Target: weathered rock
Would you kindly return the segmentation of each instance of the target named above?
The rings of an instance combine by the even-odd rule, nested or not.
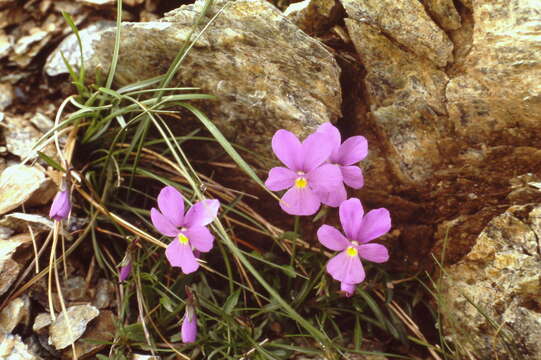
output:
[[[106,347],[108,343],[112,341],[116,329],[114,321],[115,321],[115,317],[111,311],[106,310],[100,312],[100,314],[86,332],[85,331],[84,337],[77,341],[75,344],[76,353],[81,360],[89,358],[99,351]],[[72,357],[72,350],[68,348],[63,351],[64,357],[68,359]]]
[[[317,35],[326,31],[333,25],[337,24],[343,14],[343,9],[338,0],[306,0],[290,4],[283,14],[299,27],[303,31],[310,35]]]
[[[11,84],[7,83],[0,83],[0,111],[4,110],[11,105],[14,99],[13,88]]]
[[[112,305],[114,300],[115,288],[114,284],[110,281],[106,279],[99,279],[96,287],[96,291],[95,296],[93,301],[93,305],[100,309],[106,308]]]
[[[74,68],[78,68],[80,64],[80,51],[77,38],[74,34],[69,34],[60,44],[49,56],[44,67],[44,71],[50,76],[56,76],[62,74],[68,74],[69,72],[62,57],[62,53],[69,64]],[[99,38],[99,35],[102,30],[113,27],[115,23],[111,21],[99,21],[79,31],[79,35],[82,42],[83,56],[85,61],[89,59],[93,53],[92,43]]]
[[[455,30],[461,27],[461,19],[455,6],[453,0],[423,0],[424,4],[426,5],[427,9],[436,21],[440,27],[441,27],[445,30]]]
[[[6,118],[6,127],[4,132],[4,136],[6,141],[7,150],[11,153],[23,159],[32,159],[37,157],[37,150],[40,150],[39,148],[34,148],[38,141],[42,137],[42,133],[35,128],[31,123],[23,117],[15,115],[8,115]],[[41,150],[47,155],[54,158],[56,157],[56,152],[53,144],[49,144]]]
[[[84,278],[80,276],[74,276],[76,277],[71,277],[62,283],[62,292],[65,297],[68,301],[76,301],[85,300],[87,296],[88,289]]]
[[[0,313],[0,331],[4,331],[6,333],[11,333],[20,322],[24,320],[28,320],[30,308],[30,302],[27,296],[23,296],[15,299],[10,302]]]
[[[32,329],[35,332],[39,334],[45,334],[48,327],[51,325],[52,321],[50,313],[41,313],[36,316]]]
[[[51,182],[45,177],[44,173],[37,168],[23,165],[14,165],[5,169],[0,176],[0,214],[4,214],[9,211],[12,210],[25,203],[29,205],[44,204],[48,203],[54,195],[54,187],[51,191]]]
[[[20,336],[16,335],[8,334],[0,331],[0,357],[4,360],[41,360],[41,358],[33,353],[28,349],[27,345],[22,342]]]
[[[445,331],[451,340],[480,358],[498,358],[502,360],[511,358],[538,359],[541,353],[541,292],[541,206],[512,206],[507,212],[492,219],[480,235],[472,249],[460,262],[447,268],[443,275],[439,290],[443,306],[441,312],[445,318]]]
[[[195,86],[218,97],[218,101],[204,102],[203,109],[231,142],[249,146],[255,152],[268,154],[270,150],[269,140],[277,129],[284,128],[304,136],[324,122],[337,120],[341,112],[341,91],[339,81],[340,70],[331,53],[319,42],[301,31],[268,2],[259,0],[243,0],[232,2],[216,2],[207,14],[207,20],[223,7],[223,11],[203,33],[185,59],[172,85]],[[165,73],[174,58],[183,45],[204,3],[200,0],[194,4],[183,6],[169,13],[159,22],[123,24],[120,58],[115,74],[116,85],[123,85]],[[100,68],[105,74],[111,62],[111,47],[114,42],[114,30],[105,30],[97,41],[92,42],[97,52],[87,61],[89,74]]]
[[[1,266],[0,271],[0,296],[4,294],[11,286],[16,279],[21,269],[21,267],[17,262],[12,259],[8,259],[3,262],[2,268]]]
[[[30,117],[30,122],[38,129],[43,133],[45,133],[52,129],[54,126],[54,122],[48,117],[45,114],[38,112],[31,118]]]
[[[85,333],[88,323],[99,315],[99,310],[93,306],[87,304],[83,305],[72,306],[67,309],[67,320],[62,311],[52,324],[51,324],[49,332],[49,343],[53,345],[57,350],[63,349],[69,346],[82,336]]]
[[[477,1],[473,4],[474,26],[472,47],[465,60],[464,73],[451,79],[446,90],[450,121],[457,135],[470,145],[482,143],[489,145],[515,144],[538,145],[541,137],[541,85],[537,80],[541,75],[541,52],[532,50],[539,46],[538,40],[541,35],[540,20],[541,3],[537,1],[516,1],[498,0],[496,1]]]
[[[442,67],[452,60],[453,45],[444,31],[437,26],[430,18],[421,4],[418,0],[407,0],[399,1],[385,0],[341,0],[344,7],[349,17],[354,20],[374,26],[388,36],[417,55],[428,59],[438,66]]]
[[[446,111],[444,105],[444,90],[448,79],[445,73],[437,68],[430,62],[400,48],[374,26],[367,23],[345,18],[349,33],[367,71],[364,81],[371,106],[371,116],[378,130],[386,140],[388,158],[394,166],[397,175],[405,181],[422,180],[430,176],[441,161],[438,145],[438,133],[442,131],[437,124]]]

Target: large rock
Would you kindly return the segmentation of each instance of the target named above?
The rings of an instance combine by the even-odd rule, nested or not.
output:
[[[448,76],[429,61],[404,50],[373,25],[353,19],[346,19],[346,25],[355,46],[367,71],[364,81],[371,108],[371,116],[378,130],[384,138],[389,157],[397,173],[404,181],[413,180],[422,180],[431,175],[441,160],[438,146],[441,118],[446,112],[444,105],[444,91]]]
[[[455,262],[469,252],[479,233],[491,218],[501,212],[502,207],[539,201],[539,194],[527,185],[516,188],[515,180],[527,176],[533,181],[541,182],[541,88],[537,80],[541,75],[541,52],[537,51],[541,34],[541,3],[537,1],[475,1],[462,6],[458,2],[440,0],[410,1],[373,1],[341,0],[348,15],[345,23],[363,69],[357,73],[357,88],[347,92],[359,92],[354,105],[358,131],[368,137],[371,154],[362,164],[365,171],[365,188],[352,194],[360,197],[368,207],[386,207],[391,210],[397,236],[391,243],[391,253],[400,254],[392,259],[395,265],[410,271],[418,271],[420,264],[434,264],[430,252],[437,241],[434,251],[441,252],[443,240],[449,238],[449,260]]]
[[[198,86],[205,92],[218,96],[218,100],[205,102],[201,107],[226,135],[230,141],[249,146],[252,150],[269,154],[271,136],[277,129],[284,128],[303,136],[314,130],[319,125],[328,121],[335,121],[341,114],[341,90],[339,81],[340,71],[331,53],[318,41],[308,36],[286,18],[271,3],[261,0],[240,0],[228,2],[216,2],[206,15],[204,24],[222,8],[221,13],[203,33],[183,62],[176,77],[170,86]],[[187,39],[191,29],[205,2],[200,0],[194,4],[183,6],[169,13],[160,21],[144,23],[123,23],[120,58],[116,71],[115,83],[119,86],[164,74]],[[105,30],[92,44],[96,52],[87,60],[87,69],[91,73],[98,69],[107,74],[111,60],[115,30]],[[201,25],[195,35],[203,29]]]
[[[372,25],[380,29],[387,36],[417,55],[428,59],[438,66],[442,67],[452,60],[453,45],[446,33],[433,22],[422,5],[418,0],[403,0],[399,1],[387,0],[341,0],[349,18]]]
[[[442,312],[445,318],[445,331],[451,340],[481,359],[498,359],[502,360],[514,358],[529,359],[539,359],[541,354],[541,254],[540,250],[541,228],[541,205],[534,206],[516,206],[491,220],[478,238],[472,249],[460,262],[446,269],[439,287]]]
[[[541,35],[541,2],[534,0],[525,1],[513,0],[485,0],[473,2],[473,15],[474,25],[472,47],[465,60],[464,72],[450,80],[446,90],[450,123],[459,137],[470,145],[483,144],[491,145],[502,144],[530,144],[538,147],[541,136],[541,66],[541,53],[538,49]]]

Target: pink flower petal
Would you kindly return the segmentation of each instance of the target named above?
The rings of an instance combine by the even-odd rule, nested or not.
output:
[[[190,244],[196,249],[201,252],[207,252],[211,250],[213,246],[214,237],[211,233],[207,228],[203,226],[193,227],[189,228],[182,233],[189,239]]]
[[[358,246],[358,252],[360,257],[369,261],[377,263],[383,263],[389,260],[389,256],[388,251],[386,247],[380,244],[372,243],[370,244],[365,244]]]
[[[316,132],[307,137],[302,144],[302,153],[303,163],[302,170],[307,173],[311,171],[328,160],[333,150],[332,140],[325,134]]]
[[[364,280],[365,276],[365,272],[359,257],[358,255],[352,256],[348,255],[345,250],[331,259],[328,263],[326,267],[327,271],[334,279],[338,281],[343,282],[350,284],[356,284],[360,283]]]
[[[368,146],[366,138],[362,136],[353,136],[344,141],[340,148],[338,152],[338,158],[337,162],[341,165],[347,166],[348,165],[353,165],[364,159],[368,153]]]
[[[353,240],[357,240],[357,234],[361,226],[363,218],[364,211],[361,203],[359,199],[355,198],[352,198],[345,201],[340,205],[339,210],[339,215],[341,224],[348,239]]]
[[[177,227],[172,224],[169,219],[164,216],[156,209],[152,207],[151,212],[151,220],[154,226],[161,234],[166,236],[173,237],[177,235],[179,231],[178,231]]]
[[[341,143],[341,135],[338,129],[333,125],[329,122],[326,122],[318,127],[317,132],[326,134],[329,138],[329,140],[333,146],[333,150],[329,158],[330,163],[334,163],[338,158],[338,151],[340,147]]]
[[[199,264],[196,259],[190,246],[189,243],[183,244],[176,238],[167,246],[165,253],[168,260],[171,266],[177,267],[181,268],[183,273],[187,274],[191,273],[195,271],[199,268]]]
[[[283,167],[275,167],[270,170],[267,180],[266,179],[265,184],[271,191],[278,191],[283,190],[289,188],[294,185],[295,179],[297,178],[297,174],[293,171],[287,168]]]
[[[329,164],[325,164],[321,166],[314,169],[307,174],[307,178],[309,186],[313,189],[318,192],[330,192],[335,191],[338,187],[342,185],[342,175],[339,166]]]
[[[279,160],[289,168],[295,171],[300,171],[302,166],[302,145],[296,136],[292,133],[286,130],[280,129],[274,135],[272,139],[272,148]]]
[[[340,167],[342,174],[344,183],[350,187],[355,189],[359,189],[363,187],[364,183],[364,179],[361,168],[357,166],[342,166]]]
[[[186,312],[182,322],[181,329],[181,337],[183,343],[192,343],[196,341],[197,333],[197,319],[195,311],[191,305],[187,305]]]
[[[217,216],[218,211],[220,206],[220,202],[215,199],[207,199],[196,203],[190,208],[186,214],[184,221],[184,226],[188,228],[199,226],[205,226],[211,223]]]
[[[384,208],[379,208],[371,211],[367,213],[363,220],[360,228],[355,239],[360,242],[365,243],[377,238],[390,231],[391,225],[391,220],[390,215],[388,210]]]
[[[322,225],[317,232],[317,236],[320,243],[330,250],[339,251],[345,250],[351,243],[344,237],[340,231],[333,227],[328,225]]]
[[[347,194],[345,186],[341,183],[334,191],[328,192],[320,191],[316,191],[316,195],[319,197],[321,202],[326,205],[333,207],[338,207],[341,203],[347,199]]]
[[[350,297],[355,293],[357,285],[355,284],[349,284],[342,282],[341,283],[341,291],[344,292],[346,297]]]
[[[291,215],[297,215],[306,216],[315,214],[318,210],[320,206],[320,200],[308,186],[304,188],[300,188],[293,186],[285,193],[280,202],[281,208],[287,213]]]
[[[160,192],[157,199],[158,205],[160,211],[174,226],[179,227],[183,225],[184,211],[184,200],[182,196],[178,190],[171,186],[165,186]]]

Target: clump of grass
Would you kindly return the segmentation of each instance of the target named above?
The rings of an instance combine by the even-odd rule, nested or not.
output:
[[[117,89],[112,88],[119,49],[121,1],[117,1],[117,26],[113,62],[104,84],[88,84],[82,60],[79,71],[69,68],[77,94],[66,98],[59,110],[55,127],[44,137],[39,146],[55,140],[59,149],[60,162],[41,154],[41,159],[60,172],[72,176],[77,215],[87,218],[86,226],[74,235],[74,240],[54,263],[61,266],[62,260],[83,248],[89,249],[103,275],[116,280],[121,260],[129,248],[133,264],[132,277],[118,288],[117,328],[107,354],[97,355],[104,359],[127,359],[130,352],[143,351],[167,358],[196,359],[286,359],[297,353],[320,355],[328,359],[342,359],[346,353],[387,355],[396,358],[409,358],[403,355],[367,350],[370,339],[378,339],[410,349],[419,344],[431,348],[411,318],[393,299],[402,285],[388,286],[394,279],[381,268],[367,267],[371,279],[358,288],[357,296],[346,299],[333,290],[324,273],[324,267],[329,255],[313,244],[310,233],[303,236],[300,225],[292,232],[275,227],[243,200],[251,195],[223,185],[194,165],[193,156],[185,151],[185,143],[208,142],[221,147],[250,180],[264,187],[256,173],[207,116],[193,104],[195,100],[216,101],[214,97],[191,87],[173,87],[170,83],[197,37],[195,30],[164,76],[145,80]],[[220,199],[224,210],[211,227],[217,236],[216,248],[207,258],[202,271],[184,276],[168,265],[164,255],[165,239],[155,237],[148,211],[155,203],[155,195],[163,185],[176,186],[191,203],[207,197]],[[186,286],[197,296],[199,336],[196,344],[180,343],[179,325],[185,306]],[[187,120],[182,111],[188,111],[200,124],[199,128],[183,134],[173,133],[171,124]],[[50,266],[19,289],[19,293],[54,269]],[[68,134],[66,146],[61,151],[57,140],[61,134]],[[76,35],[78,31],[67,14],[66,18]],[[211,4],[209,0],[198,21],[204,19],[204,12]],[[212,19],[205,27],[212,26]]]

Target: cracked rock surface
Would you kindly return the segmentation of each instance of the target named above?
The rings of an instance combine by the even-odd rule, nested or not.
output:
[[[525,359],[538,359],[541,352],[541,264],[540,242],[541,236],[541,205],[534,206],[514,206],[504,213],[492,219],[479,236],[471,251],[458,263],[448,268],[442,278],[440,286],[447,333],[454,343],[482,358],[510,359],[512,355]]]

